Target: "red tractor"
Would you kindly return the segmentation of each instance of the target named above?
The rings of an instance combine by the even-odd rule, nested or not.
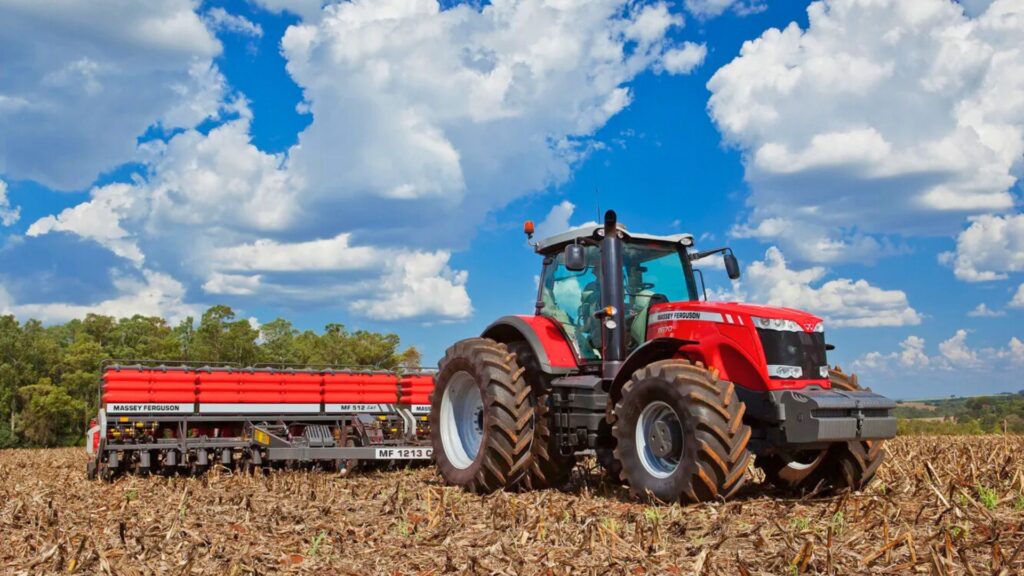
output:
[[[882,461],[881,440],[896,436],[895,402],[857,387],[856,378],[829,369],[822,319],[790,308],[707,301],[694,262],[723,253],[725,271],[733,281],[740,276],[738,261],[728,248],[696,252],[690,235],[658,236],[629,233],[609,210],[603,226],[582,227],[532,244],[544,260],[534,315],[501,317],[480,335],[454,344],[440,362],[430,412],[431,439],[439,471],[447,482],[479,493],[501,489],[557,487],[567,480],[578,456],[592,450],[613,479],[625,482],[635,496],[690,503],[730,497],[741,487],[753,455],[769,482],[781,488],[798,490],[861,489],[869,483]],[[532,239],[533,225],[527,221],[525,233]]]

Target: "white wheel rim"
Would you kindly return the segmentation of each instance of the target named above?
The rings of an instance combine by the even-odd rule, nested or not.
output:
[[[788,482],[794,483],[802,481],[810,471],[813,471],[822,461],[827,453],[827,450],[822,450],[807,462],[801,462],[794,458],[790,459],[785,467],[778,472],[780,478]]]
[[[458,469],[467,469],[478,455],[483,433],[483,403],[479,387],[471,374],[461,371],[452,376],[443,393],[440,410],[440,434],[444,450],[449,462]]]
[[[682,453],[682,424],[675,411],[667,403],[660,401],[655,401],[645,407],[638,418],[635,433],[635,438],[640,461],[647,472],[657,478],[667,478],[678,468]],[[659,432],[663,435],[667,432],[673,436],[671,453],[666,454],[664,450],[659,450],[652,439],[652,435]]]

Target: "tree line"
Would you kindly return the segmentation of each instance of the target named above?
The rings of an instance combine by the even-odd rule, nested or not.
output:
[[[197,324],[191,316],[172,327],[164,318],[137,315],[126,319],[94,314],[62,324],[45,326],[38,320],[19,321],[11,315],[0,316],[0,447],[76,445],[82,441],[86,424],[98,409],[98,386],[102,363],[112,360],[186,361],[248,365],[268,363],[325,366],[374,366],[386,369],[419,366],[422,357],[413,346],[400,350],[399,336],[361,330],[349,332],[342,324],[327,324],[322,332],[297,330],[289,320],[279,318],[255,328],[247,319],[239,319],[229,306],[218,305],[207,309]]]
[[[1016,394],[1004,394],[993,396],[943,399],[916,402],[909,405],[900,405],[895,411],[899,421],[899,434],[946,434],[969,435],[1000,433],[1024,434],[1024,389]]]

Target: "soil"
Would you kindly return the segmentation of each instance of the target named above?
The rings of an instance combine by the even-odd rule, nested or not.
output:
[[[889,456],[873,485],[864,493],[795,497],[762,486],[755,471],[738,496],[725,503],[653,506],[633,502],[624,488],[607,481],[591,462],[577,468],[571,489],[477,496],[443,485],[432,467],[354,473],[346,477],[318,471],[279,471],[253,476],[214,471],[199,477],[122,477],[111,483],[85,480],[86,455],[82,449],[0,450],[0,574],[227,574],[319,573],[342,574],[850,574],[1024,574],[1024,436],[989,437],[905,437],[886,443]]]

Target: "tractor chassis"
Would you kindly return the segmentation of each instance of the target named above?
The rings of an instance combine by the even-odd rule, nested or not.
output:
[[[892,438],[896,433],[896,419],[890,411],[896,407],[895,401],[868,391],[853,391],[833,390],[816,387],[794,390],[759,392],[736,386],[735,390],[746,406],[746,420],[756,432],[751,443],[756,452],[774,451],[780,448],[803,449],[823,448],[837,442]],[[554,379],[551,383],[550,401],[554,432],[561,452],[566,455],[600,446],[605,439],[600,437],[605,427],[609,396],[605,389],[605,381],[595,375],[574,375]]]

